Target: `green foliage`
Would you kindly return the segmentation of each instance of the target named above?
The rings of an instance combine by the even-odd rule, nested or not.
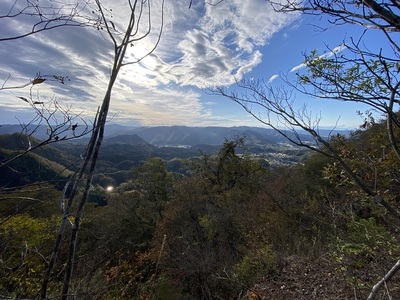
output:
[[[234,189],[238,192],[250,189],[255,186],[257,186],[257,181],[251,180],[262,176],[265,171],[258,161],[252,160],[245,154],[239,156],[235,153],[237,148],[244,148],[244,141],[241,139],[236,139],[238,140],[225,142],[216,157],[212,157],[204,155],[201,163],[197,167],[198,171],[210,182],[210,184],[221,191],[231,190]]]
[[[54,235],[54,231],[58,222],[58,218],[34,218],[26,214],[20,214],[10,219],[0,227],[0,240],[2,249],[0,252],[2,259],[0,266],[0,285],[2,288],[2,293],[10,297],[27,298],[33,298],[40,287],[42,276],[45,266],[44,256],[48,254],[48,250]]]
[[[389,218],[379,206],[356,186],[338,164],[323,155],[312,155],[301,165],[268,170],[244,151],[237,151],[243,145],[241,141],[226,142],[216,156],[203,156],[185,176],[177,176],[167,169],[167,162],[158,158],[150,158],[129,172],[129,179],[108,194],[101,186],[94,185],[89,195],[91,203],[87,207],[79,236],[78,263],[74,271],[73,281],[80,296],[96,299],[125,299],[129,297],[139,299],[232,299],[244,292],[243,286],[250,286],[279,274],[280,260],[290,255],[313,257],[328,253],[333,260],[341,265],[347,279],[360,285],[356,278],[371,278],[370,273],[380,274],[388,268],[400,249],[393,233],[396,229],[388,223]],[[12,297],[31,297],[39,289],[45,261],[51,251],[57,221],[60,193],[48,185],[42,185],[34,192],[29,188],[13,191],[13,198],[3,193],[0,198],[0,213],[2,220],[25,203],[18,198],[27,193],[40,199],[4,223],[0,237],[2,249],[1,284],[6,290],[3,294]],[[330,142],[356,173],[392,203],[396,201],[398,165],[382,134],[385,125],[371,122],[371,126],[348,137],[336,136]],[[54,278],[51,283],[53,296],[57,297],[59,278]],[[66,249],[62,248],[56,269],[61,270]],[[176,160],[172,165],[180,170],[184,163]],[[110,178],[100,172],[98,179],[105,182]],[[231,280],[222,280],[223,274],[229,274]],[[385,146],[385,158],[382,157],[382,146]],[[21,265],[21,252],[25,264]]]
[[[59,201],[61,197],[61,192],[59,191],[53,186],[49,184],[38,183],[31,185],[18,189],[11,189],[6,192],[0,193],[0,222],[7,222],[6,219],[15,214],[22,213],[27,213],[32,217],[41,218],[45,218],[55,213],[59,213]]]
[[[20,153],[28,149],[36,146],[41,143],[39,140],[31,136],[29,136],[19,133],[15,133],[13,134],[6,134],[0,135],[0,148],[4,150],[8,150],[14,153]],[[33,153],[39,156],[48,160],[64,166],[68,168],[75,162],[75,158],[63,151],[49,145],[45,145],[33,150]]]
[[[36,247],[43,242],[53,237],[53,234],[49,230],[49,224],[54,225],[55,220],[41,219],[33,218],[26,214],[22,214],[16,216],[12,218],[8,221],[3,224],[0,228],[2,235],[5,239],[13,239],[13,244],[17,245],[18,244],[22,245],[25,243],[28,248]]]
[[[0,185],[4,187],[13,188],[27,184],[34,183],[38,181],[55,181],[56,186],[61,189],[62,185],[58,183],[64,180],[73,173],[55,161],[51,161],[39,155],[32,153],[28,153],[5,166],[0,167],[2,174],[0,178]],[[0,148],[0,161],[5,161],[18,155],[22,152],[19,151],[15,151],[3,149]]]
[[[218,232],[217,224],[215,222],[210,216],[206,215],[199,217],[199,224],[201,227],[205,235],[205,238],[210,242],[214,240]]]
[[[310,85],[318,90],[328,92],[324,97],[337,99],[341,97],[347,100],[371,102],[372,97],[380,97],[377,99],[389,99],[391,91],[387,84],[391,82],[397,82],[398,71],[397,68],[398,62],[385,60],[373,57],[371,58],[364,57],[364,61],[358,60],[351,60],[339,55],[332,55],[321,54],[314,50],[310,54],[306,55],[304,63],[307,67],[307,73],[303,74],[298,74],[298,82],[305,86]]]
[[[88,200],[89,202],[93,202],[100,206],[104,206],[108,204],[107,197],[108,199],[107,193],[104,188],[101,188],[103,187],[96,185],[98,186],[92,186],[89,193]]]
[[[264,179],[266,173],[258,163],[253,161],[247,156],[238,156],[235,150],[236,142],[226,142],[216,157],[204,156],[202,162],[196,165],[195,173],[189,177],[178,180],[175,186],[175,191],[173,199],[167,206],[162,218],[157,225],[157,245],[161,243],[162,234],[167,234],[167,249],[161,264],[168,278],[174,278],[178,284],[178,289],[194,298],[203,298],[218,297],[227,298],[234,297],[243,286],[230,281],[218,280],[215,274],[222,274],[226,271],[232,271],[233,266],[245,255],[247,227],[248,221],[255,220],[255,216],[247,214],[248,207],[259,190],[259,184]]]
[[[163,255],[162,265],[169,278],[175,278],[179,289],[191,295],[192,298],[205,297],[204,291],[209,290],[216,294],[222,294],[224,290],[224,282],[213,279],[212,275],[223,271],[224,266],[230,266],[237,255],[237,250],[235,246],[238,240],[237,231],[232,225],[231,214],[224,210],[219,211],[218,207],[207,201],[202,193],[200,186],[196,187],[191,184],[200,182],[198,178],[185,182],[185,186],[181,186],[178,191],[179,201],[170,205],[164,215],[163,221],[159,223],[157,231],[167,235],[167,252]],[[159,239],[157,244],[161,243]]]
[[[399,183],[400,173],[399,171],[400,163],[389,142],[387,139],[385,123],[383,121],[375,123],[374,119],[370,123],[368,130],[360,130],[354,133],[348,138],[341,136],[335,137],[331,143],[335,150],[339,153],[342,160],[348,165],[351,170],[367,188],[381,195],[389,203],[396,207],[395,199],[397,198],[397,192],[400,187]],[[370,201],[369,207],[373,211],[380,212],[379,206],[375,204],[373,198],[366,198],[363,191],[360,186],[356,185],[354,181],[338,162],[332,162],[325,165],[323,176],[334,186],[351,196],[352,202]],[[398,137],[400,133],[396,129],[395,134]]]
[[[94,175],[92,183],[101,187],[106,188],[109,186],[113,186],[113,188],[116,184],[115,180],[110,176],[106,175],[102,173],[97,173],[99,174]]]
[[[177,287],[176,282],[165,276],[161,275],[152,286],[152,299],[163,300],[168,300],[172,299],[177,300],[188,300],[193,299],[188,295],[184,295]]]
[[[347,282],[357,289],[359,293],[369,293],[371,285],[375,284],[381,277],[385,273],[391,268],[394,262],[398,260],[398,254],[400,250],[400,244],[389,231],[387,227],[381,224],[378,224],[374,218],[365,219],[356,217],[347,222],[343,227],[341,226],[332,238],[330,255],[333,260],[338,263],[339,267],[338,271],[342,273]]]
[[[159,158],[150,158],[132,171],[132,178],[118,190],[125,192],[129,192],[132,197],[134,198],[138,205],[136,209],[138,215],[148,216],[154,223],[157,218],[161,218],[165,205],[170,201],[173,191],[174,174],[167,171],[165,161]]]
[[[234,266],[234,278],[247,286],[251,286],[255,284],[261,280],[263,276],[269,273],[273,273],[277,271],[278,261],[277,254],[273,251],[272,246],[268,245],[252,253],[245,255],[239,263]]]
[[[354,219],[350,222],[347,223],[347,226],[341,234],[335,237],[337,249],[334,253],[336,258],[341,261],[346,260],[346,261],[350,267],[362,268],[367,266],[372,263],[379,263],[384,253],[387,257],[391,257],[400,251],[400,246],[397,241],[387,230],[384,226],[377,224],[374,218],[364,219]]]

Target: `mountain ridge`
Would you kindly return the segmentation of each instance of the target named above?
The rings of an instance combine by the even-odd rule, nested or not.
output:
[[[157,147],[168,146],[176,147],[181,146],[193,147],[200,144],[209,145],[221,145],[227,140],[242,138],[248,143],[252,145],[260,145],[273,144],[287,142],[287,139],[283,137],[273,129],[267,128],[245,126],[225,127],[212,126],[202,127],[193,127],[177,125],[171,126],[163,126],[139,127],[127,126],[116,124],[107,124],[105,132],[104,144],[115,143],[142,144],[147,143]],[[33,136],[40,139],[48,138],[46,126],[32,126],[25,127]],[[0,134],[9,134],[21,131],[22,126],[13,124],[15,125],[0,125]],[[331,134],[339,133],[347,135],[350,132],[346,130],[336,130],[334,131],[321,129],[320,132],[323,137],[327,137]],[[299,133],[299,137],[306,142],[312,142],[314,139],[305,133]],[[89,136],[68,141],[76,143],[84,143],[88,141]],[[294,133],[288,132],[288,135],[294,137]]]

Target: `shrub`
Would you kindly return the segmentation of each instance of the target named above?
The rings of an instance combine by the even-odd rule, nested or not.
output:
[[[234,276],[236,280],[248,286],[250,286],[260,281],[264,275],[272,273],[276,271],[278,266],[278,260],[277,255],[270,245],[268,245],[252,254],[246,255],[243,258],[240,263],[236,264],[234,268]]]

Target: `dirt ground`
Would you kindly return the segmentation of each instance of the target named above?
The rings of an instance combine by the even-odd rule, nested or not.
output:
[[[328,299],[332,300],[355,299],[367,299],[372,287],[377,282],[369,282],[361,289],[350,285],[345,279],[345,275],[339,271],[339,266],[324,258],[313,260],[293,256],[284,260],[281,268],[276,274],[266,276],[261,283],[255,286],[252,291],[248,292],[244,299],[249,300],[270,299],[277,300],[282,299],[289,300],[296,299],[300,300],[305,299]],[[382,291],[376,298],[380,300],[387,299],[395,300],[400,298],[400,274],[396,274],[387,289]]]

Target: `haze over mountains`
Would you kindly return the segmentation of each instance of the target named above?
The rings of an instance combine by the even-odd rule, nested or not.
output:
[[[224,143],[232,140],[243,139],[245,147],[237,147],[237,154],[245,152],[271,166],[290,165],[300,163],[307,157],[309,150],[303,147],[299,147],[292,144],[272,129],[253,127],[197,127],[175,126],[137,127],[124,126],[115,124],[107,124],[105,132],[105,136],[99,157],[98,168],[102,172],[115,173],[122,170],[129,171],[132,167],[137,166],[151,157],[159,157],[168,163],[168,168],[173,171],[181,172],[181,166],[176,164],[176,159],[195,159],[205,155],[214,155],[218,153]],[[69,155],[78,159],[84,153],[90,137],[90,133],[81,138],[76,138],[69,140],[62,140],[66,134],[70,138],[73,134],[72,129],[67,129],[60,136],[60,140],[56,143],[52,143],[50,148],[54,148],[60,151],[53,154],[43,153],[45,157],[65,165],[70,161]],[[49,138],[47,126],[28,126],[22,131],[21,125],[0,125],[0,134],[10,134],[21,133],[30,134],[41,141]],[[14,144],[19,145],[19,150],[26,150],[30,141],[23,136],[13,135]],[[0,148],[10,149],[10,137],[0,138]],[[298,134],[302,141],[311,143],[315,141],[307,134]],[[327,137],[333,133],[349,134],[345,132],[321,130],[320,135]],[[78,135],[84,126],[79,125],[73,132]],[[124,176],[121,180],[116,181],[121,182],[127,178]]]
[[[221,145],[227,140],[231,140],[239,137],[244,138],[247,144],[254,146],[282,143],[288,141],[272,129],[242,126],[240,127],[198,127],[176,126],[135,127],[112,124],[106,126],[104,143],[108,144],[119,143],[132,144],[143,144],[147,143],[157,147],[167,146],[178,147],[191,147],[197,145]],[[21,125],[0,125],[0,134],[8,134],[17,132],[21,132]],[[32,135],[39,139],[43,139],[48,138],[47,127],[43,125],[38,127]],[[74,143],[85,143],[89,137],[87,136],[83,138],[74,140]],[[303,141],[313,141],[310,137],[305,134],[300,135]],[[332,132],[329,130],[321,130],[321,134],[327,136]],[[26,132],[30,133],[35,129],[31,125]],[[347,134],[347,131],[335,131],[335,133],[342,133]]]

